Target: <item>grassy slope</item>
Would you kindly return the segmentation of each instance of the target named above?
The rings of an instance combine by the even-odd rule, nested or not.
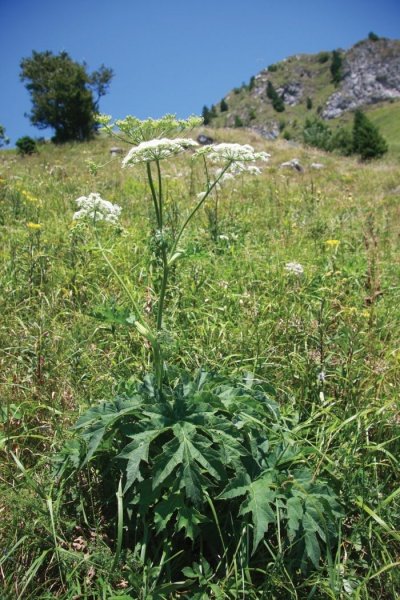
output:
[[[400,584],[394,565],[399,553],[393,533],[398,526],[398,496],[394,495],[399,472],[398,417],[399,358],[398,237],[400,175],[396,164],[388,159],[367,165],[281,142],[271,143],[242,130],[209,130],[217,141],[249,142],[272,153],[271,161],[260,178],[239,180],[219,193],[219,241],[211,242],[207,211],[203,211],[186,239],[187,255],[180,265],[168,303],[167,327],[171,334],[169,361],[194,371],[199,365],[236,375],[252,369],[260,379],[275,387],[278,402],[310,424],[303,430],[321,470],[329,472],[338,484],[346,511],[339,554],[330,575],[325,568],[304,582],[295,597],[283,584],[286,574],[273,565],[276,598],[305,598],[315,584],[320,599],[336,597],[334,580],[356,586],[362,599],[393,599]],[[124,379],[137,378],[149,367],[147,349],[138,337],[119,327],[114,331],[89,316],[97,304],[114,301],[126,306],[126,299],[95,247],[90,229],[70,227],[75,197],[94,191],[123,206],[123,233],[103,232],[103,241],[121,275],[132,280],[137,303],[151,308],[151,285],[147,231],[148,197],[141,171],[123,172],[116,161],[92,175],[85,161],[107,163],[112,142],[103,139],[87,145],[42,146],[39,155],[21,159],[12,151],[0,152],[1,326],[2,408],[0,506],[2,521],[0,539],[12,556],[1,565],[6,600],[17,597],[26,584],[30,598],[50,598],[50,588],[61,590],[54,554],[48,507],[12,461],[11,451],[18,456],[42,490],[49,489],[48,457],[65,437],[67,429],[84,406],[116,393]],[[109,549],[100,545],[85,562],[74,541],[83,531],[75,529],[73,517],[63,518],[62,505],[56,519],[70,584],[58,596],[66,599],[78,596],[78,580],[94,593],[78,597],[100,598],[100,580],[108,582]],[[184,157],[167,166],[168,217],[173,225],[191,205],[191,195],[201,189],[197,172]],[[304,173],[279,168],[281,162],[297,156],[305,167]],[[288,261],[299,261],[304,267],[304,277],[297,278],[284,271]],[[128,576],[128,566],[107,590]],[[326,166],[319,172],[309,167],[316,160]],[[85,579],[91,564],[95,564],[95,576]],[[27,227],[28,222],[41,223],[40,231]],[[360,497],[367,503],[367,510],[356,504]],[[325,383],[317,382],[320,371],[325,372]],[[36,563],[38,575],[28,571]],[[370,506],[379,517],[371,517]]]

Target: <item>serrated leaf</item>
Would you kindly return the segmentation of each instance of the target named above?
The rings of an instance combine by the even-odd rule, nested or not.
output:
[[[184,529],[186,537],[194,541],[197,536],[199,529],[198,525],[206,520],[197,510],[192,507],[186,506],[180,507],[178,512],[177,527],[177,531]]]
[[[155,489],[164,482],[173,471],[183,462],[184,448],[183,444],[180,444],[178,440],[175,438],[163,446],[163,460],[157,461],[161,466],[155,474],[153,481],[153,489]]]
[[[101,420],[100,422],[92,424],[82,435],[83,439],[86,441],[87,447],[87,452],[81,466],[82,468],[90,460],[94,453],[98,448],[102,441],[106,430],[106,424],[105,426]]]
[[[95,307],[91,313],[91,316],[103,322],[111,324],[126,324],[131,314],[129,309],[123,308],[118,307],[114,305],[99,306]]]
[[[253,527],[253,536],[252,553],[253,555],[267,530],[270,523],[275,523],[276,517],[273,508],[276,496],[275,490],[271,488],[271,476],[269,473],[254,481],[247,485],[247,496],[241,506],[239,514],[243,516],[250,513]]]
[[[154,509],[154,521],[156,528],[157,533],[163,531],[174,514],[182,504],[182,500],[179,494],[169,494],[167,497],[158,502]]]
[[[140,470],[140,463],[143,461],[147,463],[148,461],[149,448],[151,440],[142,442],[139,446],[130,452],[125,458],[128,458],[128,461],[126,469],[126,481],[125,486],[123,492],[124,493],[132,486],[135,481],[142,481],[143,479]]]
[[[298,496],[293,496],[288,499],[286,506],[287,511],[288,527],[288,536],[290,541],[292,542],[300,528],[302,520],[303,514],[303,504],[301,500]]]
[[[318,567],[320,558],[320,547],[315,532],[309,531],[305,533],[304,539],[306,552],[306,553],[309,558],[315,567]]]
[[[229,483],[223,491],[218,497],[220,499],[230,499],[242,496],[248,493],[249,485],[251,482],[250,477],[245,472],[241,472]]]

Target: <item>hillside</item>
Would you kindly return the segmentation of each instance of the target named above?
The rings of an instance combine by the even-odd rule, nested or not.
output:
[[[220,103],[208,110],[211,126],[224,127],[248,127],[270,140],[280,136],[289,139],[300,140],[303,124],[307,118],[319,117],[327,121],[333,128],[350,121],[352,111],[361,108],[371,114],[372,120],[383,127],[383,132],[389,144],[390,151],[395,155],[399,152],[396,132],[400,103],[400,40],[368,39],[358,43],[348,50],[340,50],[309,55],[305,54],[295,55],[268,67],[250,79],[249,83],[230,91]],[[271,87],[282,102],[274,107],[271,95]]]

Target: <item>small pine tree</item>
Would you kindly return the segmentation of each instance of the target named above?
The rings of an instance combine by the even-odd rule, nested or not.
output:
[[[255,84],[255,76],[252,76],[250,79],[248,86],[248,90],[250,91],[254,88]]]
[[[366,160],[380,157],[387,152],[388,148],[387,143],[380,133],[378,129],[365,115],[361,110],[357,110],[354,115],[353,132],[353,152],[359,154],[362,160]]]
[[[343,76],[342,71],[342,66],[343,60],[341,55],[338,51],[334,50],[332,53],[332,62],[330,68],[331,73],[332,77],[332,81],[335,85],[339,84]]]
[[[278,112],[283,112],[285,109],[284,103],[282,97],[278,95],[271,81],[268,81],[267,86],[266,93],[268,98],[271,99],[274,110]]]
[[[211,113],[207,106],[205,105],[202,110],[202,114],[203,120],[204,125],[208,125],[210,123],[211,119],[212,118]]]
[[[225,112],[228,111],[228,105],[224,98],[222,99],[220,103],[220,110],[221,112]]]
[[[380,39],[378,35],[375,33],[371,31],[368,35],[368,39],[371,41],[378,41]]]
[[[306,106],[307,110],[311,110],[313,106],[313,103],[311,98],[309,96],[306,101]]]

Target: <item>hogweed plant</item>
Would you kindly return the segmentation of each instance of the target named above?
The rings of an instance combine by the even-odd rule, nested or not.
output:
[[[184,587],[195,591],[200,584],[196,574],[199,564],[211,565],[215,574],[206,583],[215,591],[222,579],[251,566],[257,570],[274,561],[283,562],[294,577],[297,569],[318,568],[322,553],[333,553],[340,513],[335,493],[322,477],[313,473],[313,453],[296,439],[296,417],[282,414],[279,407],[251,373],[240,381],[201,371],[192,376],[167,366],[162,345],[165,307],[171,269],[184,254],[183,246],[186,229],[214,191],[239,173],[257,172],[259,163],[268,161],[269,154],[254,151],[252,146],[226,143],[201,147],[191,138],[175,137],[201,123],[195,116],[183,122],[168,114],[164,119],[140,121],[130,116],[112,125],[109,118],[101,119],[105,129],[133,146],[121,163],[124,169],[145,168],[153,211],[160,273],[154,317],[143,315],[125,283],[106,254],[105,259],[131,301],[131,313],[108,315],[117,323],[135,327],[150,345],[153,353],[153,370],[131,391],[90,408],[75,425],[76,435],[65,446],[58,459],[58,473],[70,482],[77,481],[77,473],[92,473],[91,503],[116,525],[115,565],[124,558],[123,552],[139,548],[142,564],[159,564],[159,578],[164,570],[172,581],[185,579]],[[165,201],[162,163],[188,151],[204,165],[205,185],[172,237],[165,221]],[[121,210],[94,193],[76,200],[80,209],[74,217],[116,224]]]

